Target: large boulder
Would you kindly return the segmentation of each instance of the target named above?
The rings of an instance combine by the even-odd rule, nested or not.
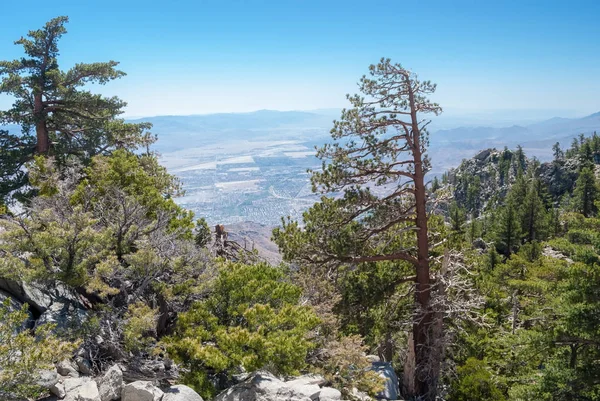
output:
[[[170,387],[164,391],[164,395],[161,401],[203,401],[202,397],[199,395],[192,389],[184,385],[176,385]]]
[[[87,311],[78,305],[70,302],[62,302],[56,301],[48,306],[45,312],[44,311],[36,321],[35,327],[45,324],[51,323],[56,325],[54,331],[58,333],[64,332],[70,329],[75,329],[81,326],[87,319]]]
[[[36,384],[45,389],[49,389],[53,386],[58,383],[59,377],[56,369],[55,368],[51,369],[45,369],[38,372],[38,377],[36,381]]]
[[[283,381],[271,374],[266,372],[257,372],[250,375],[247,379],[240,383],[235,385],[219,394],[214,401],[302,401],[341,400],[341,393],[335,389],[326,387],[321,388],[319,384],[323,383],[323,377],[311,375],[298,377],[288,381]]]
[[[398,400],[400,396],[399,395],[399,381],[397,376],[390,362],[372,362],[372,370],[378,373],[380,377],[384,378],[384,388],[381,392],[376,395],[376,398],[382,399],[393,400]]]
[[[52,302],[51,296],[45,291],[43,289],[31,284],[25,283],[20,283],[8,279],[0,278],[0,289],[10,294],[21,302],[30,304],[28,305],[39,313],[45,312],[48,307]]]
[[[61,399],[65,397],[66,395],[64,384],[60,382],[58,382],[49,388],[50,392],[54,395]]]
[[[69,360],[64,360],[56,364],[56,367],[57,371],[60,375],[74,378],[79,377],[79,373],[74,363],[73,363]]]
[[[100,397],[101,401],[113,401],[118,400],[121,396],[123,385],[123,374],[121,370],[118,365],[114,365],[107,370],[101,378],[97,379]]]
[[[88,381],[78,389],[75,399],[75,401],[101,401],[100,398],[96,382],[94,381]]]
[[[158,388],[154,386],[151,382],[143,381],[137,381],[126,385],[122,388],[121,401],[160,401],[162,398],[164,393]]]
[[[4,296],[9,295],[13,298],[21,303],[27,303],[34,316],[38,317],[35,323],[36,327],[45,323],[53,323],[57,325],[56,331],[59,332],[71,327],[76,328],[80,327],[87,317],[86,306],[82,303],[82,299],[75,291],[60,283],[54,283],[50,286],[37,283],[29,283],[0,278],[0,291],[3,291]]]
[[[94,392],[93,387],[97,385],[88,377],[70,377],[65,379],[62,383],[65,396],[64,401],[84,401],[79,398],[80,392],[84,391],[83,392],[83,396],[86,397],[93,396]],[[92,399],[91,401],[99,401],[99,396],[97,400]],[[90,401],[89,399],[84,400],[86,401]],[[89,384],[91,382],[94,384]],[[97,393],[97,387],[96,390]]]

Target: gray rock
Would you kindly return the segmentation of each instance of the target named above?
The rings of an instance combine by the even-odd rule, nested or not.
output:
[[[164,391],[164,395],[161,401],[203,401],[202,397],[199,395],[192,389],[184,385],[176,385],[170,387]]]
[[[372,364],[372,370],[378,373],[385,381],[384,386],[385,384],[384,390],[377,394],[376,398],[391,400],[399,400],[399,383],[398,378],[390,362],[376,362]]]
[[[158,388],[154,386],[151,382],[143,381],[137,381],[126,385],[122,388],[121,401],[160,401],[164,393]]]
[[[57,301],[48,306],[45,312],[40,315],[36,322],[35,327],[45,324],[51,323],[57,325],[53,331],[58,333],[63,332],[69,329],[81,327],[81,326],[87,319],[87,311],[84,309],[76,305],[69,302],[62,303]]]
[[[45,389],[48,389],[59,381],[59,377],[56,369],[45,369],[38,372],[38,379],[36,380],[36,384]]]
[[[52,302],[51,297],[43,291],[43,290],[32,284],[24,283],[19,283],[12,280],[0,278],[0,288],[10,294],[21,302],[23,303],[27,303],[39,313],[43,313]]]
[[[255,372],[242,382],[233,386],[219,394],[214,401],[315,401],[320,399],[320,394],[336,397],[335,391],[324,390],[317,384],[323,381],[323,377],[312,375],[299,377],[285,382],[267,372]]]
[[[476,159],[482,161],[486,159],[490,156],[491,152],[491,149],[485,149],[487,150],[483,150],[474,157]]]
[[[98,384],[99,392],[101,401],[112,401],[117,400],[120,398],[123,386],[123,374],[121,370],[118,365],[114,365],[106,371],[102,377],[97,380]]]
[[[340,391],[334,388],[328,387],[324,387],[322,388],[321,388],[318,394],[318,400],[321,401],[329,400],[333,400],[337,401],[342,399],[342,395]]]
[[[78,357],[76,360],[77,367],[79,372],[86,375],[91,375],[92,373],[92,369],[90,361],[84,358]]]
[[[88,377],[79,377],[75,378],[68,378],[64,380],[62,384],[63,384],[65,392],[67,393],[67,396],[71,396],[74,393],[81,387],[87,383],[92,380]]]
[[[92,381],[88,381],[79,388],[76,396],[75,401],[100,401],[100,398],[96,382]]]
[[[64,360],[55,365],[57,366],[56,367],[57,371],[60,375],[75,378],[79,377],[79,373],[76,368],[74,364],[70,361],[68,360]]]
[[[65,397],[66,396],[66,392],[63,384],[58,382],[49,388],[50,392],[56,396],[61,399]]]

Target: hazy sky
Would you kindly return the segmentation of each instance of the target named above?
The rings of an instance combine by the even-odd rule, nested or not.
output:
[[[68,15],[72,21],[66,26],[69,32],[61,42],[61,65],[66,68],[76,62],[116,60],[128,76],[101,89],[102,93],[119,96],[128,102],[127,115],[191,114],[269,109],[288,110],[344,107],[346,93],[355,91],[357,81],[370,65],[384,55],[414,70],[421,77],[438,83],[437,100],[449,111],[504,109],[538,109],[581,115],[600,111],[600,1],[503,1],[404,1],[300,0],[296,1],[108,0],[31,0],[27,2],[2,0],[0,8],[0,59],[12,59],[21,56],[21,49],[11,43],[30,29],[37,29],[53,16]],[[8,106],[9,100],[0,97],[0,109]]]

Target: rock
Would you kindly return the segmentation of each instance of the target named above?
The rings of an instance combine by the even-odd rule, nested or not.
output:
[[[122,388],[121,401],[160,401],[164,393],[158,388],[154,386],[151,382],[143,381],[137,381],[126,385]]]
[[[112,401],[117,400],[120,398],[123,386],[123,375],[121,370],[118,365],[114,365],[106,371],[102,377],[97,380],[98,384],[99,392],[101,401]]]
[[[72,361],[64,360],[55,365],[58,373],[63,376],[66,376],[74,378],[79,377],[79,373],[75,367],[71,362]]]
[[[94,381],[88,381],[79,388],[76,396],[75,401],[100,401],[100,398],[96,382]]]
[[[90,361],[84,358],[78,357],[76,360],[77,367],[80,373],[87,375],[91,375],[92,373],[92,369]]]
[[[318,394],[318,400],[320,401],[329,400],[333,400],[337,401],[342,399],[342,395],[340,391],[334,388],[328,387],[322,387]]]
[[[56,396],[61,399],[65,397],[66,393],[64,385],[61,383],[56,383],[48,389],[50,390],[49,391]]]
[[[379,356],[375,355],[367,355],[366,358],[369,362],[373,363],[374,362],[379,362],[381,361]]]
[[[0,289],[0,304],[4,303],[7,298],[8,300],[8,309],[11,313],[22,308],[23,303],[19,301],[13,296],[9,293],[5,291]]]
[[[324,382],[321,376],[312,375],[299,377],[285,382],[267,372],[255,372],[242,382],[233,386],[219,394],[214,401],[315,401],[319,400],[322,392],[324,399],[337,399],[335,398],[325,398],[325,396],[338,397],[336,390],[331,391],[326,388],[322,390],[317,383]]]
[[[43,313],[52,302],[52,298],[41,289],[34,285],[26,283],[19,283],[12,280],[0,278],[0,288],[10,294],[21,302],[23,303],[27,303],[39,313]]]
[[[382,399],[393,400],[399,400],[399,383],[398,378],[390,362],[376,362],[372,364],[372,370],[378,373],[381,378],[385,379],[385,385],[384,390],[377,394],[376,398]]]
[[[57,326],[52,330],[57,333],[63,332],[71,328],[75,328],[80,327],[87,319],[87,311],[84,309],[69,302],[63,303],[57,301],[48,306],[45,312],[42,313],[35,323],[35,328],[43,324],[51,323]]]
[[[91,380],[90,378],[86,377],[79,377],[77,378],[68,378],[64,380],[62,384],[63,384],[65,392],[66,392],[67,396],[71,396],[71,394],[75,393],[78,389]]]
[[[192,389],[184,385],[176,385],[170,387],[164,391],[164,395],[161,401],[203,401],[202,397],[199,395]]]
[[[310,375],[305,375],[286,381],[286,383],[304,384],[307,385],[320,385],[326,382],[326,381],[323,376],[314,374],[308,374]]]
[[[487,150],[483,150],[474,157],[476,159],[480,161],[483,161],[489,157],[491,153],[491,149],[485,149]]]
[[[36,384],[45,389],[49,389],[57,383],[59,379],[59,377],[56,369],[52,369],[48,370],[41,370],[38,374],[38,379],[36,380]]]

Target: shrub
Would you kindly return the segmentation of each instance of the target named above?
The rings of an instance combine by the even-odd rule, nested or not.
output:
[[[0,399],[4,400],[8,399],[33,398],[38,396],[44,391],[37,382],[41,370],[53,368],[54,363],[66,358],[73,352],[77,344],[61,341],[51,333],[55,325],[43,325],[37,328],[34,336],[24,327],[29,317],[26,304],[20,309],[12,310],[7,299],[4,303],[0,303]]]
[[[221,267],[213,285],[212,293],[204,300],[193,304],[189,310],[179,316],[175,334],[164,340],[168,353],[187,370],[183,380],[207,398],[215,392],[210,379],[222,374],[229,375],[241,367],[247,370],[268,369],[273,373],[286,375],[297,374],[305,367],[307,354],[314,346],[308,334],[318,325],[319,321],[311,307],[297,305],[300,298],[300,288],[287,281],[284,270],[264,264],[248,265],[237,263],[225,263]]]

